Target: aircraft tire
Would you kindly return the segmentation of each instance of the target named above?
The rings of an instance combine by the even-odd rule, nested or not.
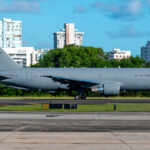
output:
[[[73,98],[76,100],[80,100],[81,98],[81,96],[79,95],[77,95]]]
[[[85,100],[86,98],[86,96],[82,95],[77,95],[73,98],[75,98],[75,100]]]

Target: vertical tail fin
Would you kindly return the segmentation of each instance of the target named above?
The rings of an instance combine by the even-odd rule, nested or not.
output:
[[[6,53],[1,47],[0,49],[0,71],[3,70],[7,70],[18,69],[21,67]]]

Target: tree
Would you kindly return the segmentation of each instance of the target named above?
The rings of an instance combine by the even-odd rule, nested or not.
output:
[[[105,65],[105,55],[102,49],[101,48],[87,47],[82,46],[68,45],[70,46],[66,46],[62,49],[55,49],[51,50],[41,58],[39,62],[36,66],[37,67],[104,67]]]

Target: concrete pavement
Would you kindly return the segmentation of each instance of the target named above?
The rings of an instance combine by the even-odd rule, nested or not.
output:
[[[120,113],[114,112],[115,113],[110,112],[102,113],[97,112],[94,113],[86,112],[26,112],[20,112],[0,111],[0,150],[61,150],[100,150],[150,150],[150,112],[124,112]]]
[[[83,133],[77,132],[66,132],[59,132],[46,133],[36,132],[33,133],[29,132],[3,132],[1,133],[0,134],[0,150],[52,150],[78,150],[76,149],[83,150],[149,150],[150,148],[150,134],[148,133],[142,132],[138,133],[122,132],[104,132],[98,133],[94,132],[86,133],[88,132]]]

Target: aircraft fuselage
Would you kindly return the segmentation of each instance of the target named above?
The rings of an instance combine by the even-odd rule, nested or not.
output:
[[[5,76],[9,79],[2,80],[1,83],[18,87],[28,88],[31,89],[52,90],[65,89],[69,89],[68,84],[63,83],[59,82],[45,76],[58,76],[66,78],[70,78],[75,80],[77,79],[81,81],[89,81],[95,83],[98,85],[102,86],[106,84],[111,84],[115,83],[119,84],[120,88],[120,90],[150,90],[150,69],[144,68],[31,68],[25,69],[21,68],[16,70],[4,71],[0,72],[0,75]]]

